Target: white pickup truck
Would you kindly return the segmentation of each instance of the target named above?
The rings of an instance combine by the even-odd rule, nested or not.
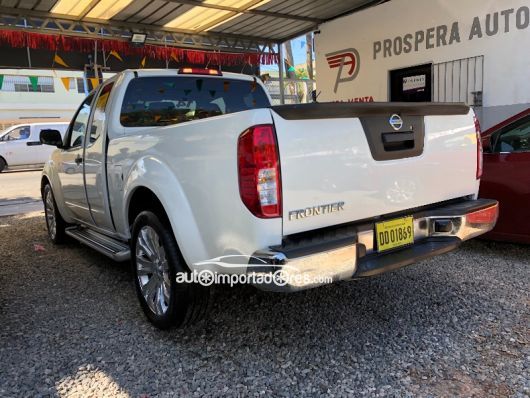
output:
[[[337,103],[273,106],[261,82],[250,76],[184,68],[177,70],[127,70],[108,80],[86,98],[72,120],[63,142],[58,131],[46,130],[41,133],[42,143],[58,146],[45,166],[42,178],[42,191],[49,237],[58,244],[70,236],[117,261],[131,260],[137,293],[146,316],[158,327],[183,326],[203,316],[210,290],[202,284],[179,280],[178,275],[207,271],[211,274],[263,276],[251,282],[267,290],[293,291],[335,281],[373,276],[456,248],[461,242],[493,229],[498,215],[497,201],[477,199],[481,173],[482,151],[473,111],[463,104]]]
[[[42,144],[39,139],[41,130],[46,129],[54,129],[60,131],[63,137],[69,123],[56,122],[58,123],[34,123],[22,125],[15,125],[5,131],[0,133],[0,173],[6,169],[13,169],[32,166],[40,166],[48,160],[54,148]]]

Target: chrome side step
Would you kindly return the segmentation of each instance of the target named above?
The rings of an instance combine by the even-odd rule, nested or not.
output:
[[[67,235],[71,237],[118,262],[128,261],[130,258],[130,251],[129,246],[119,241],[94,231],[89,229],[76,226],[68,227],[65,231]]]

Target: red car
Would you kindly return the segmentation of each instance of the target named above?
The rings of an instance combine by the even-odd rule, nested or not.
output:
[[[498,200],[500,207],[499,218],[495,229],[484,237],[492,239],[530,244],[530,108],[525,111],[489,129],[482,134],[482,141],[484,149],[484,167],[479,196]]]

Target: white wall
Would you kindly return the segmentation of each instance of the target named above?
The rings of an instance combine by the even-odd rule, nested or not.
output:
[[[85,93],[78,93],[77,88],[68,90],[64,87],[60,77],[83,77],[83,71],[56,70],[15,69],[0,69],[0,74],[14,76],[43,76],[52,77],[54,82],[54,93],[42,92],[22,92],[0,91],[0,129],[3,129],[11,125],[16,124],[34,122],[46,122],[69,121],[85,97]],[[104,73],[104,78],[108,78],[114,74]]]
[[[483,100],[485,125],[491,125],[505,114],[511,115],[530,105],[530,21],[526,22],[526,13],[530,4],[529,0],[392,0],[384,4],[320,25],[320,34],[315,36],[316,62],[318,77],[319,101],[350,100],[361,97],[372,97],[376,101],[387,101],[389,93],[389,71],[420,64],[445,62],[457,59],[484,55],[484,79]],[[359,72],[354,80],[339,84],[337,92],[333,90],[335,85],[338,69],[330,69],[325,55],[352,47],[358,51],[360,60]],[[380,41],[383,48],[385,39],[403,38],[408,34],[413,35],[411,52],[384,56],[383,50],[374,55],[374,44]],[[437,47],[436,26],[447,25],[450,31],[454,22],[458,22],[460,41],[454,40],[451,45]],[[426,49],[426,39],[415,52],[414,38],[417,31],[422,31],[426,37],[430,28],[434,28],[434,48]],[[498,33],[489,36],[486,32],[486,19],[488,13],[492,22],[497,11]],[[479,18],[483,36],[469,39],[475,17]],[[520,29],[516,25],[516,10],[523,8],[520,12]],[[509,9],[514,9],[513,13],[507,15],[499,13]]]

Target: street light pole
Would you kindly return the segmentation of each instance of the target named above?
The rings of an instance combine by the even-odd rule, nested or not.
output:
[[[280,97],[280,102],[282,105],[285,104],[284,82],[284,56],[283,43],[280,42],[276,45],[278,45],[279,59],[279,75]]]

